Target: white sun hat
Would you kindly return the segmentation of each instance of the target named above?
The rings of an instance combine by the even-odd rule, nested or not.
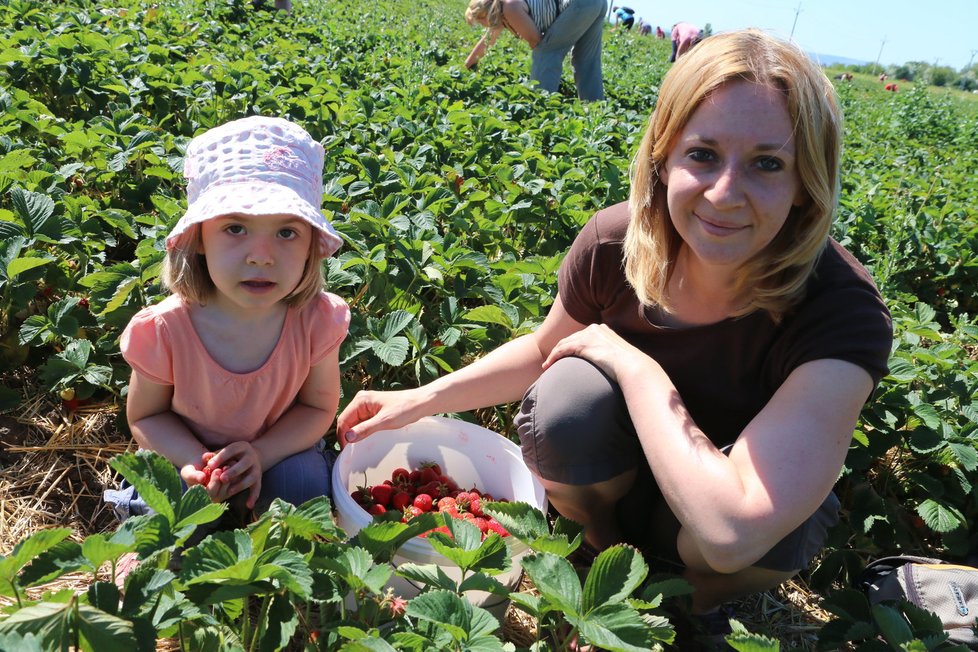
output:
[[[324,257],[332,255],[342,244],[342,240],[321,211],[323,187],[322,178],[325,149],[303,129],[285,119],[257,116],[227,122],[190,140],[184,161],[184,175],[187,179],[188,208],[165,240],[167,249],[183,247],[193,231],[191,227],[209,219],[234,213],[252,216],[276,214],[288,214],[300,217],[317,229],[319,237],[319,254]]]

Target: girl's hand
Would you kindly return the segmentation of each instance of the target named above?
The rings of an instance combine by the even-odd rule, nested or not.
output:
[[[246,504],[249,509],[253,509],[260,494],[262,473],[261,461],[257,450],[248,442],[234,442],[217,452],[204,454],[205,468],[212,470],[208,491],[214,501],[222,501],[248,488],[249,492]]]
[[[583,358],[597,366],[616,382],[620,382],[619,377],[629,365],[648,363],[653,360],[640,350],[630,344],[605,324],[593,324],[562,339],[556,344],[543,364],[543,369],[547,368],[561,358],[571,356]]]
[[[358,441],[379,430],[395,429],[410,424],[427,414],[418,409],[420,402],[419,390],[409,390],[380,392],[374,391],[359,391],[337,419],[337,430],[339,443],[341,448],[352,442]]]
[[[182,467],[179,472],[181,478],[187,485],[189,487],[200,484],[205,486],[209,475],[202,470],[203,464],[199,467],[194,465],[189,464]]]

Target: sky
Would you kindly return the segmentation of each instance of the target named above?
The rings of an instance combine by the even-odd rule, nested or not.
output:
[[[668,35],[674,22],[690,22],[701,28],[709,21],[714,32],[755,26],[785,38],[791,38],[807,52],[841,57],[885,65],[919,61],[960,69],[968,65],[970,60],[978,61],[978,0],[680,0],[667,3],[660,0],[611,0],[612,4],[629,6],[654,27],[659,24]]]

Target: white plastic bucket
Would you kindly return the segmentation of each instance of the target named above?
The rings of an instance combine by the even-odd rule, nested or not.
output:
[[[350,497],[350,493],[359,486],[379,484],[390,477],[394,468],[418,469],[423,461],[434,461],[463,488],[474,486],[498,499],[526,502],[546,512],[546,499],[543,487],[524,464],[520,448],[502,435],[463,421],[438,417],[427,417],[401,429],[376,432],[362,441],[347,445],[338,456],[332,471],[333,502],[337,512],[338,523],[350,537],[372,521],[372,517]],[[404,544],[393,558],[394,567],[405,562],[440,565],[445,573],[456,581],[461,580],[461,570],[434,550],[425,538],[415,537]],[[510,570],[494,577],[512,590],[520,579],[521,569],[518,561],[528,550],[526,545],[511,537],[505,537],[513,562]],[[469,591],[464,594],[473,603],[489,610],[500,619],[508,603],[507,599],[487,592]],[[410,599],[423,588],[396,575],[388,582],[397,594]]]

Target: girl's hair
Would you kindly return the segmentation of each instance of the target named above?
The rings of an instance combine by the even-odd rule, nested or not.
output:
[[[749,302],[734,314],[739,317],[758,309],[767,311],[776,321],[804,296],[806,282],[826,243],[838,195],[838,180],[841,149],[841,116],[833,86],[816,64],[798,47],[754,29],[710,35],[677,61],[664,78],[655,108],[631,168],[630,219],[624,243],[626,277],[643,304],[670,309],[666,290],[682,240],[672,224],[666,201],[666,188],[658,173],[682,130],[702,102],[727,82],[745,81],[768,85],[783,92],[794,129],[797,167],[805,199],[802,205],[792,207],[785,223],[772,242],[741,266],[735,281],[735,292],[744,294]]]
[[[213,295],[215,288],[208,271],[205,257],[202,252],[201,226],[197,224],[191,227],[190,237],[185,240],[186,246],[171,247],[167,251],[163,264],[160,279],[163,286],[188,302],[203,304]],[[317,239],[314,232],[312,237],[302,276],[296,287],[283,301],[290,307],[302,307],[321,292],[325,285]]]
[[[471,0],[465,12],[465,20],[470,25],[474,25],[481,19],[485,19],[490,27],[495,27],[501,23],[503,14],[503,4],[502,0]]]

